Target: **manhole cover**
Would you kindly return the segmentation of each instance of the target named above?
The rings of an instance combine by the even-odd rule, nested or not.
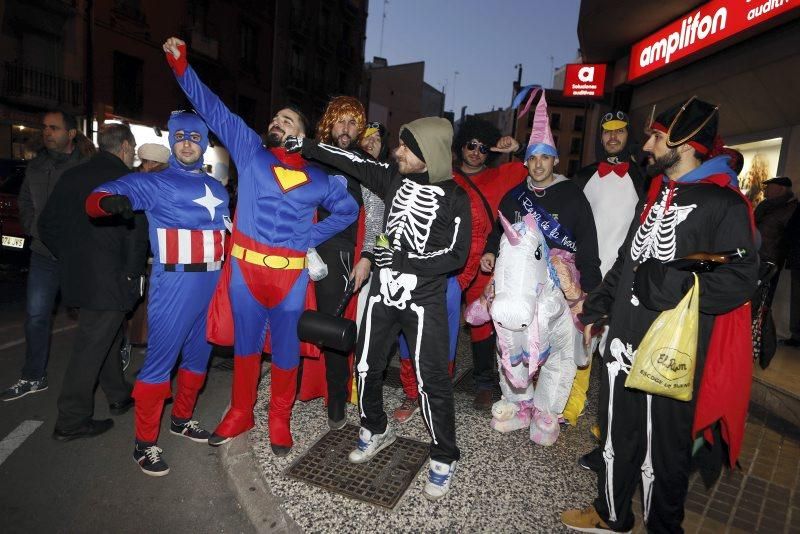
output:
[[[286,474],[291,477],[349,497],[358,500],[391,509],[395,507],[406,490],[428,458],[429,452],[429,444],[399,436],[394,444],[382,451],[370,461],[362,464],[353,464],[348,461],[347,456],[356,444],[359,427],[354,425],[347,425],[342,429],[326,433],[302,456],[287,469]]]

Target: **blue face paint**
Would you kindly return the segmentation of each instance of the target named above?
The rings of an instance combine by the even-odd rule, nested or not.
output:
[[[201,150],[201,154],[205,153],[208,146],[208,129],[205,123],[198,115],[188,112],[179,112],[173,114],[170,118],[168,124],[170,145],[173,149],[173,153],[170,157],[170,165],[179,168],[187,170],[195,170],[203,167],[203,159],[202,154],[198,161],[190,165],[186,165],[180,162],[174,155],[174,150],[175,144],[187,140],[198,145]],[[176,138],[176,133],[182,130],[184,138],[180,140]],[[199,135],[199,140],[192,139],[192,134]]]

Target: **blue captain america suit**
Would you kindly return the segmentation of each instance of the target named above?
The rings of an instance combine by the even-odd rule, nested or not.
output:
[[[94,216],[107,214],[101,203],[103,198],[116,195],[125,197],[133,210],[143,210],[148,218],[151,248],[154,258],[148,297],[148,350],[132,394],[136,401],[136,438],[139,443],[156,443],[164,399],[171,396],[170,375],[179,355],[182,355],[172,413],[174,419],[185,420],[191,417],[198,393],[204,382],[211,349],[205,338],[207,308],[219,277],[225,246],[226,221],[230,225],[227,190],[202,170],[202,155],[195,163],[184,165],[172,155],[167,170],[153,173],[134,173],[99,186],[87,200],[87,211]],[[200,118],[191,113],[175,113],[169,121],[170,137],[173,146],[184,139],[198,145],[202,151],[207,144],[207,129]],[[180,139],[175,138],[176,132],[185,132]],[[196,135],[195,140],[189,139],[189,131]]]
[[[357,204],[338,180],[332,179],[319,167],[308,165],[298,154],[287,154],[282,148],[264,149],[259,135],[228,109],[199,79],[186,60],[185,45],[179,45],[179,57],[167,52],[167,58],[182,89],[194,107],[229,150],[239,170],[237,214],[233,232],[227,287],[234,325],[234,373],[231,406],[214,433],[221,443],[254,427],[253,411],[260,368],[260,356],[266,332],[270,332],[272,357],[269,420],[270,441],[274,451],[287,452],[292,445],[289,421],[296,392],[300,344],[296,334],[296,324],[304,308],[308,274],[304,264],[306,252],[352,224],[358,213]],[[317,206],[323,207],[332,214],[320,222],[314,223]]]

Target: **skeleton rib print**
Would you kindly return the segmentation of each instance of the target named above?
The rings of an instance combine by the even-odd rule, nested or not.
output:
[[[651,257],[661,261],[669,261],[675,259],[676,247],[676,236],[677,226],[684,221],[697,205],[680,206],[673,202],[665,213],[666,195],[662,195],[661,201],[653,206],[644,222],[637,230],[631,244],[631,259],[642,262]]]
[[[393,248],[402,249],[402,239],[410,246],[411,250],[422,255],[430,235],[432,224],[440,207],[438,197],[444,196],[444,190],[437,186],[418,184],[408,179],[403,179],[402,184],[393,199],[387,221],[387,231],[391,237]]]

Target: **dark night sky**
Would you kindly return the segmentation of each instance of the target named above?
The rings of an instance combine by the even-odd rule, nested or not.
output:
[[[516,78],[515,64],[523,63],[523,84],[542,84],[549,87],[552,81],[551,60],[554,67],[573,62],[579,46],[576,31],[580,0],[389,0],[384,30],[382,54],[380,51],[381,29],[384,0],[369,0],[365,61],[371,61],[374,55],[385,57],[391,65],[425,60],[425,81],[441,90],[445,86],[446,97],[445,110],[451,110],[466,105],[468,114],[487,111],[494,107],[506,107],[510,104],[512,83]]]

